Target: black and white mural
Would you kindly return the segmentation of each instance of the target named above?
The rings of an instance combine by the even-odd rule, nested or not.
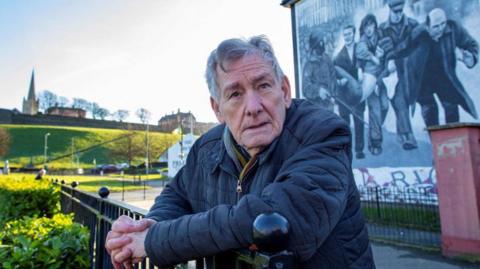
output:
[[[480,105],[480,80],[478,58],[478,41],[480,37],[480,0],[302,0],[292,4],[296,61],[297,97],[304,98],[335,112],[351,125],[353,140],[353,163],[357,180],[366,185],[396,185],[435,184],[431,143],[425,127],[454,122],[478,122],[477,110]]]

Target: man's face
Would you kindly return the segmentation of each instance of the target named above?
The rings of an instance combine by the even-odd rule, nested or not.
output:
[[[445,30],[446,26],[447,19],[446,18],[445,13],[441,12],[430,13],[430,24],[427,29],[429,33],[432,38],[433,39],[437,41],[443,34]]]
[[[253,156],[279,136],[282,130],[286,114],[286,109],[291,105],[291,93],[288,79],[284,77],[281,82],[277,80],[271,65],[258,55],[249,55],[225,65],[226,73],[217,66],[218,100],[211,98],[211,105],[219,121],[227,125],[237,143],[242,146]]]
[[[365,28],[365,32],[366,36],[370,38],[371,37],[374,35],[376,29],[374,28],[376,28],[374,23],[372,22],[371,22],[367,24]]]
[[[346,45],[349,46],[354,43],[354,30],[351,28],[345,28],[343,32],[344,40]]]
[[[403,16],[403,11],[404,5],[402,4],[403,5],[398,5],[390,7],[390,13],[389,18],[390,16],[390,22],[392,23],[396,23],[400,22]]]

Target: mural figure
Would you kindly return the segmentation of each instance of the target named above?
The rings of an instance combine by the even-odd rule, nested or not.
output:
[[[425,124],[430,126],[439,124],[438,106],[434,98],[434,93],[438,97],[445,112],[446,123],[459,122],[459,111],[458,106],[460,106],[474,118],[478,118],[475,106],[456,74],[456,64],[458,59],[468,68],[472,68],[478,63],[478,43],[461,25],[454,21],[448,20],[444,11],[439,8],[429,11],[425,24],[418,27],[412,34],[411,38],[406,40],[402,45],[396,49],[395,56],[407,56],[414,53],[416,61],[409,69],[411,81],[408,81],[412,88],[411,98],[409,104],[414,105],[416,101],[420,104]],[[458,48],[460,53],[455,53]]]
[[[417,143],[412,131],[409,113],[409,108],[407,100],[409,92],[406,75],[407,64],[408,58],[398,58],[394,62],[389,62],[388,67],[395,67],[390,69],[384,74],[386,75],[396,70],[398,79],[395,89],[393,97],[391,101],[396,117],[396,122],[397,134],[403,149],[408,150],[417,148]],[[407,17],[404,13],[405,0],[388,0],[389,13],[388,20],[382,23],[380,27],[383,36],[388,37],[393,44],[393,46],[396,46],[407,38],[418,24],[417,20]]]
[[[367,99],[369,111],[369,143],[368,147],[370,152],[374,155],[379,155],[382,151],[382,139],[383,141],[382,126],[388,110],[388,99],[385,86],[383,82],[380,78],[385,69],[384,56],[386,50],[392,48],[382,38],[380,30],[378,28],[376,17],[372,14],[367,14],[362,20],[360,26],[360,39],[355,53],[362,71],[362,100]]]
[[[329,110],[333,111],[334,103],[332,97],[335,93],[336,79],[335,69],[331,58],[327,55],[326,50],[325,37],[322,31],[317,31],[311,32],[309,39],[310,54],[306,63],[303,69],[303,96],[307,99]]]
[[[356,27],[350,24],[343,28],[343,36],[345,44],[340,51],[334,58],[334,64],[337,71],[337,98],[339,115],[350,125],[350,116],[353,116],[355,145],[354,146],[356,159],[361,159],[365,158],[365,154],[363,153],[364,145],[364,124],[365,100],[359,103],[358,96],[354,91],[359,87],[358,82],[358,74],[357,59],[355,56],[356,47],[355,38]]]

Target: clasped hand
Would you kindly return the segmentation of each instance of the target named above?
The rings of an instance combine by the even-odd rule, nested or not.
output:
[[[151,219],[134,220],[128,216],[122,215],[112,224],[112,229],[107,234],[105,246],[107,251],[111,257],[113,265],[115,269],[122,269],[122,263],[124,267],[128,269],[133,268],[133,264],[141,261],[146,255],[144,244],[145,238],[149,228],[155,221]]]

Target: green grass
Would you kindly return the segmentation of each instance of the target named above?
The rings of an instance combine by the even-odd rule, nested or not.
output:
[[[79,185],[77,188],[83,191],[92,192],[97,192],[100,187],[105,186],[109,188],[110,192],[122,192],[122,185],[124,184],[125,191],[138,190],[143,190],[144,187],[143,184],[138,184],[139,181],[133,182],[132,177],[126,175],[123,179],[120,175],[114,175],[100,176],[96,175],[92,176],[70,175],[59,176],[53,175],[46,175],[45,178],[48,179],[58,179],[60,183],[63,179],[69,185],[74,181],[78,181]],[[8,175],[0,175],[0,180],[19,179],[32,179],[36,176],[34,174],[22,173],[12,173]],[[142,180],[145,180],[146,177],[148,181],[159,180],[164,180],[164,178],[158,174],[156,175],[150,175],[149,174],[147,178],[146,175],[142,175]],[[145,186],[146,189],[150,189],[150,186]]]
[[[129,132],[123,130],[90,128],[50,126],[36,125],[0,125],[0,128],[5,128],[9,133],[11,137],[11,143],[9,152],[0,161],[9,160],[10,167],[24,167],[32,163],[39,168],[43,162],[45,134],[50,133],[48,137],[48,157],[51,159],[71,153],[72,149],[72,137],[74,140],[74,148],[77,150],[88,148],[103,142],[108,141],[125,135]],[[79,166],[83,168],[91,168],[95,158],[96,164],[103,164],[125,162],[127,160],[113,160],[109,154],[111,143],[99,146],[87,151],[78,154],[79,162]],[[179,136],[175,135],[155,132],[150,132],[150,140],[152,145],[156,143],[161,145],[157,151],[162,151],[178,140]],[[72,160],[71,156],[48,163],[49,169],[69,169],[78,167]],[[137,158],[132,164],[134,165],[143,162],[143,158]],[[152,156],[158,157],[162,152],[152,152]],[[136,134],[143,134],[143,131],[137,131]]]
[[[432,232],[440,232],[440,218],[438,209],[424,205],[420,207],[413,205],[380,205],[379,207],[362,204],[362,210],[368,222],[371,223],[386,225]]]

